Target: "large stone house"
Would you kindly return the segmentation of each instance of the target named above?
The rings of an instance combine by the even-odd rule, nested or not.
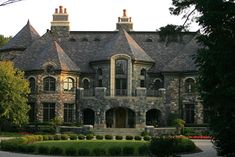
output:
[[[183,32],[175,36],[160,36],[159,32],[140,32],[134,31],[131,18],[126,15],[126,11],[123,9],[123,16],[119,17],[114,31],[70,31],[70,25],[66,9],[60,6],[53,15],[53,19],[51,23],[51,30],[49,30],[41,37],[29,22],[14,36],[7,45],[0,49],[1,60],[9,60],[13,61],[16,67],[24,71],[26,77],[30,84],[31,93],[29,97],[29,104],[31,108],[29,115],[31,121],[38,121],[47,122],[56,116],[62,117],[65,123],[79,122],[83,124],[93,125],[97,128],[142,128],[148,125],[166,126],[173,115],[177,114],[187,122],[185,123],[199,124],[203,124],[203,108],[195,87],[197,73],[197,69],[192,58],[199,47],[195,39],[198,32]]]

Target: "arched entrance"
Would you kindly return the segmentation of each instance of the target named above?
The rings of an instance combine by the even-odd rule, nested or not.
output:
[[[90,109],[84,109],[83,112],[83,124],[86,125],[94,125],[95,115],[94,111]]]
[[[146,114],[146,125],[150,125],[155,126],[159,125],[160,118],[161,112],[160,110],[155,109],[151,109],[147,111]]]
[[[130,109],[126,108],[118,107],[110,109],[106,112],[106,127],[109,128],[134,128],[135,126],[135,112]]]

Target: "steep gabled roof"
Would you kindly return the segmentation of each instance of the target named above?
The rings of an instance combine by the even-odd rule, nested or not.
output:
[[[74,71],[80,71],[80,70],[76,64],[72,61],[60,46],[48,32],[42,37],[38,40],[36,41],[27,49],[25,51],[22,55],[17,58],[16,57],[15,65],[19,68],[26,71],[35,70],[40,70],[44,69],[46,64],[51,63],[54,67],[55,70]]]
[[[7,45],[0,49],[0,51],[15,50],[23,50],[27,48],[29,46],[36,40],[40,38],[40,36],[37,32],[32,26],[29,21],[28,21],[26,25],[9,41]]]
[[[106,43],[102,51],[98,53],[96,58],[94,59],[97,60],[109,60],[113,55],[118,54],[125,54],[129,55],[132,59],[133,60],[143,61],[150,62],[154,62],[154,61],[136,42],[125,30],[121,29],[113,35],[109,41],[109,42]]]
[[[196,71],[197,69],[195,62],[195,60],[193,59],[196,54],[199,47],[199,46],[196,40],[197,35],[195,35],[194,38],[183,47],[184,48],[179,51],[182,53],[178,53],[178,55],[170,62],[164,67],[162,71],[167,72],[183,72],[192,71]]]

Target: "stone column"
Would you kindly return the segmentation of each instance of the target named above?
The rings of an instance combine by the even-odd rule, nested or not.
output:
[[[136,120],[136,128],[144,128],[146,125],[146,114],[144,110],[142,111],[136,112],[136,116],[135,114]]]
[[[106,88],[104,87],[96,87],[95,90],[95,97],[98,99],[104,99],[104,98],[106,95]]]

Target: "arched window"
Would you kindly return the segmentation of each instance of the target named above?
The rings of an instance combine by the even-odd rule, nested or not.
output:
[[[47,77],[43,79],[43,87],[44,91],[55,91],[56,87],[56,82],[55,78],[51,77]]]
[[[88,79],[84,79],[83,82],[83,88],[85,89],[89,89],[90,87],[90,81]]]
[[[31,92],[35,92],[36,90],[36,86],[35,79],[31,77],[30,79],[29,77],[29,87]]]
[[[69,77],[67,77],[64,81],[64,91],[73,91],[74,89],[74,79],[73,79]]]
[[[191,93],[195,92],[195,83],[194,79],[190,78],[189,78],[185,80],[185,92],[187,93]]]
[[[102,69],[100,68],[99,67],[97,71],[98,83],[98,87],[102,87],[103,85],[103,83],[102,78],[103,80],[102,73]]]
[[[141,76],[140,81],[140,87],[146,87],[146,82],[145,84],[146,80],[146,70],[144,69],[142,69],[140,73]]]
[[[128,64],[127,60],[123,59],[117,59],[115,62],[115,81],[116,95],[120,96],[124,96],[127,95],[127,80],[128,68]]]

